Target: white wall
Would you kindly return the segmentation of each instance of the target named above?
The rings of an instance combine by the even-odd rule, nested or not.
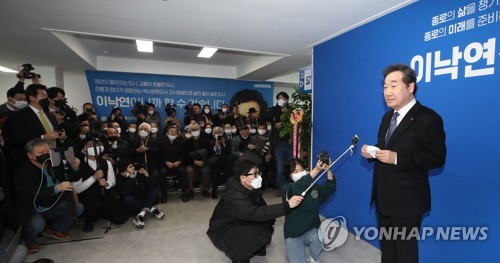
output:
[[[72,106],[77,109],[79,113],[81,113],[83,104],[87,102],[92,102],[87,80],[84,71],[66,71],[63,73],[64,83],[64,89],[66,93],[66,97],[68,100],[68,105]]]
[[[7,90],[15,86],[19,79],[16,77],[16,73],[0,73],[0,103],[4,103],[7,100],[6,95]],[[59,84],[56,80],[56,69],[52,67],[40,67],[33,65],[35,68],[34,72],[41,75],[41,83],[47,86],[47,87],[51,87],[56,86],[56,83]],[[29,79],[25,81],[25,87],[26,87],[33,82]]]

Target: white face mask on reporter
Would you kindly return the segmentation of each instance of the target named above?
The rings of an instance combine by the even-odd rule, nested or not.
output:
[[[262,177],[260,176],[256,177],[255,179],[251,180],[251,186],[254,188],[252,189],[257,189],[261,188],[262,182]]]
[[[278,105],[279,106],[283,106],[285,104],[285,100],[284,99],[280,99],[277,101]]]
[[[14,100],[15,104],[14,102],[14,106],[18,109],[23,109],[29,104],[25,101],[20,101]]]
[[[87,155],[89,156],[96,157],[94,156],[99,155],[104,151],[104,147],[102,146],[96,146],[98,147],[93,148],[95,147],[88,147],[87,150]],[[97,155],[96,153],[95,149],[96,151],[97,149]]]
[[[263,129],[259,129],[258,131],[259,135],[263,135],[266,134],[267,131]]]
[[[292,173],[291,176],[293,181],[295,182],[302,178],[304,176],[308,174],[308,171],[307,170],[303,170],[303,171],[296,173]]]

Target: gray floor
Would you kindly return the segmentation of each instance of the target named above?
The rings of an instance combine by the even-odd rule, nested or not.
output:
[[[103,220],[96,224],[94,232],[87,234],[78,229],[72,229],[73,238],[71,242],[55,243],[48,239],[40,238],[41,247],[38,253],[28,256],[26,262],[31,262],[39,258],[52,258],[56,263],[104,262],[108,263],[121,262],[187,262],[191,263],[202,262],[231,262],[225,255],[213,246],[205,233],[208,227],[208,221],[218,200],[206,199],[197,193],[194,199],[187,203],[183,203],[178,195],[174,193],[169,196],[169,203],[159,205],[160,209],[166,213],[166,218],[161,220],[148,216],[146,220],[146,228],[139,230],[134,228],[130,220],[116,229],[111,230],[105,234],[103,229],[98,228],[106,224]],[[320,262],[358,262],[363,263],[380,262],[380,254],[378,249],[363,241],[357,241],[351,235],[345,245],[332,251],[326,251],[321,254]],[[250,262],[271,262],[276,263],[287,262],[285,253],[282,229],[283,225],[283,218],[278,218],[276,228],[271,244],[268,248],[266,257],[255,256]],[[275,191],[269,190],[264,193],[267,203],[275,203],[280,202],[280,198],[274,196]]]

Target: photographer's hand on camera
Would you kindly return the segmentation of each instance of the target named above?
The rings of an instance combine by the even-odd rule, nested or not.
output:
[[[100,186],[105,187],[107,186],[107,182],[105,178],[100,178],[98,181]]]
[[[60,192],[69,191],[73,191],[73,187],[71,183],[67,181],[66,181],[59,183],[57,186],[58,191]]]
[[[102,178],[103,176],[103,171],[101,170],[97,170],[92,176],[96,181]]]
[[[149,177],[149,173],[148,172],[145,168],[141,167],[138,172],[142,174],[146,177]]]

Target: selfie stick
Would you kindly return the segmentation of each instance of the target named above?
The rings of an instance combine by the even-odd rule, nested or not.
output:
[[[306,194],[316,183],[333,165],[343,157],[346,153],[350,151],[352,156],[353,152],[352,149],[356,146],[359,140],[359,137],[356,135],[354,135],[353,139],[352,137],[352,142],[351,144],[345,152],[344,152],[334,161],[318,176],[316,176],[316,178],[307,189],[302,192],[301,196],[304,197]]]

